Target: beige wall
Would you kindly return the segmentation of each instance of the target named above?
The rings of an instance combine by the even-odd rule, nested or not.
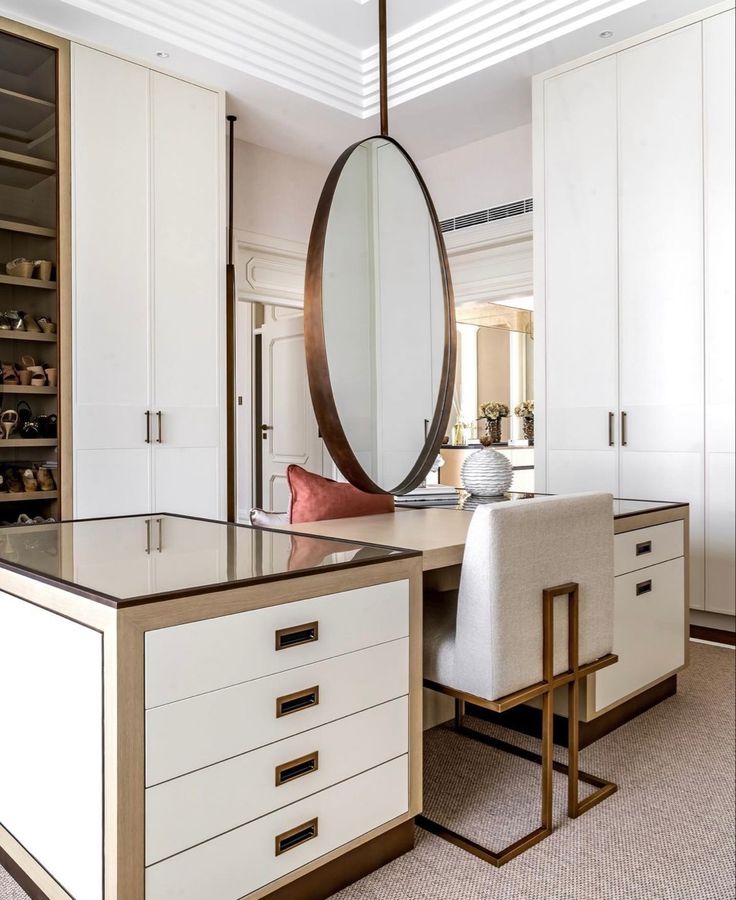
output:
[[[322,187],[329,170],[329,166],[321,166],[300,158],[257,146],[240,140],[235,140],[234,224],[236,229],[304,243],[308,242],[313,216]]]
[[[419,161],[419,167],[433,197],[440,220],[514,201],[532,196],[532,142],[531,123],[455,149],[446,153]]]
[[[509,374],[510,370],[509,345],[509,333],[500,329],[479,327],[477,335],[478,361],[478,404],[498,400],[508,404],[510,392]],[[509,419],[503,420],[502,439],[508,440]],[[483,423],[479,423],[479,428],[484,427]]]

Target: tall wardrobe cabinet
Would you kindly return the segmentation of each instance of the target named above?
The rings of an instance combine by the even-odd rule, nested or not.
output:
[[[85,46],[72,45],[72,69],[74,424],[74,516],[79,517],[168,511],[218,518],[224,516],[225,474],[224,335],[224,104],[222,94]]]
[[[693,608],[734,615],[734,94],[734,11],[723,5],[612,50],[541,75],[535,81],[535,249],[537,460],[538,486],[551,492],[604,489],[619,497],[690,501],[690,601]]]

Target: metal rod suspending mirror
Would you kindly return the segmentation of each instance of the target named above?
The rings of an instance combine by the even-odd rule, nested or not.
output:
[[[429,472],[445,435],[451,408],[455,371],[455,326],[453,293],[444,242],[431,197],[412,159],[388,133],[385,0],[380,1],[381,135],[368,138],[346,149],[336,162],[324,186],[315,215],[309,246],[305,291],[305,342],[311,396],[320,430],[335,464],[353,485],[369,492],[407,493],[420,484]]]

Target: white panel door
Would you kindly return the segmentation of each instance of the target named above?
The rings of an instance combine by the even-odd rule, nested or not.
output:
[[[620,496],[691,502],[691,605],[702,608],[704,583],[703,230],[701,27],[698,23],[619,54],[620,299],[620,408],[626,415],[626,433],[621,435]]]
[[[301,310],[269,305],[265,307],[265,319],[262,329],[262,409],[263,431],[255,439],[262,442],[262,502],[265,509],[272,511],[287,511],[290,497],[286,475],[288,465],[295,464],[315,473],[322,473],[322,444],[312,406],[306,369],[303,314]]]
[[[617,284],[617,224],[616,59],[608,58],[547,80],[545,84],[544,127],[546,282],[547,489],[553,492],[595,489],[617,491],[617,451],[609,439],[609,415],[616,412],[618,403]]]
[[[224,239],[220,206],[222,172],[219,94],[156,72],[151,73],[152,121],[152,185],[154,201],[153,228],[153,341],[155,437],[154,466],[155,511],[181,512],[216,518],[223,515],[225,472],[223,462],[224,308],[223,253]]]
[[[736,154],[734,134],[735,81],[734,14],[733,10],[703,21],[705,197],[705,337],[706,353],[705,384],[706,498],[706,610],[734,615],[736,611],[736,583],[734,557],[734,521],[736,514],[734,507],[734,415],[736,404],[734,388],[736,382],[734,337],[736,332],[735,312],[734,255],[736,232],[734,221],[734,158]]]
[[[73,238],[74,259],[73,322],[74,333],[73,380],[74,424],[74,516],[79,517],[150,512],[150,455],[146,439],[145,413],[149,405],[149,146],[149,72],[145,68],[83,46],[73,45],[72,66]]]

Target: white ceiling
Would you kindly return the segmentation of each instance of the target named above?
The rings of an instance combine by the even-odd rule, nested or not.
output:
[[[347,144],[377,130],[377,0],[0,0],[0,11],[8,17],[28,21],[228,90],[230,111],[239,116],[236,135],[262,145],[327,163]],[[703,7],[704,0],[401,0],[388,0],[389,70],[392,132],[419,160],[517,126],[531,120],[530,78],[533,74]],[[600,38],[600,31],[614,31],[613,39]],[[170,54],[165,60],[156,56],[157,50]]]

